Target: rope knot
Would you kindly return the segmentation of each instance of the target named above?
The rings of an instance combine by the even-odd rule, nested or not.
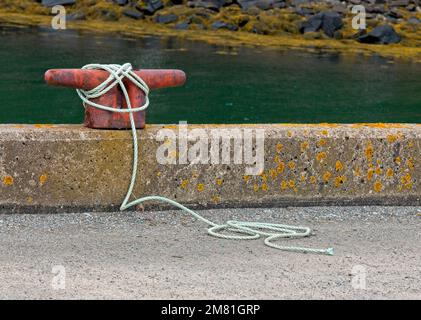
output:
[[[89,64],[82,67],[82,69],[89,70],[103,70],[109,72],[109,77],[96,87],[90,90],[76,89],[76,91],[83,102],[84,106],[88,105],[100,109],[113,112],[124,113],[131,113],[145,110],[149,105],[149,88],[145,81],[134,72],[131,63],[126,63],[122,65],[116,64]],[[90,100],[98,98],[105,94],[118,84],[124,96],[127,105],[127,109],[119,109],[99,104]],[[131,103],[125,83],[123,81],[125,78],[131,81],[136,86],[144,92],[145,98],[145,102],[142,106],[133,108]]]

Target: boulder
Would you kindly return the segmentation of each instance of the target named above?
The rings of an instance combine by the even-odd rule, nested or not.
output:
[[[180,30],[185,30],[189,29],[189,23],[185,21],[180,23],[179,23],[174,26],[175,29]]]
[[[66,17],[66,18],[68,21],[85,20],[86,18],[86,16],[84,12],[73,12],[75,13],[68,14]]]
[[[122,13],[123,15],[130,18],[138,20],[144,18],[144,15],[136,9],[127,8],[122,11]]]
[[[127,4],[128,2],[128,0],[114,0],[115,3],[121,6],[123,6]]]
[[[166,24],[174,22],[178,20],[178,16],[174,14],[169,14],[165,15],[159,15],[155,16],[154,21],[161,24]]]
[[[41,4],[46,7],[51,7],[57,5],[72,5],[76,3],[76,1],[74,0],[42,0]]]
[[[243,10],[247,10],[252,7],[256,7],[262,10],[267,10],[275,8],[285,8],[286,6],[285,0],[237,0],[237,2],[241,8]]]
[[[215,21],[213,24],[212,22],[211,29],[215,30],[224,29],[226,29],[231,31],[235,31],[238,30],[238,27],[234,25],[221,21]]]
[[[136,7],[145,14],[148,15],[152,15],[157,11],[163,8],[164,7],[162,2],[160,1],[162,0],[144,0],[143,3],[144,4]]]
[[[387,25],[382,25],[378,26],[368,33],[360,36],[356,39],[361,43],[374,44],[388,44],[397,43],[401,41],[401,37],[396,32],[393,28],[392,26],[385,24]]]
[[[322,29],[326,35],[330,37],[334,37],[335,31],[339,30],[343,25],[342,19],[340,14],[332,11],[322,12],[315,15],[311,17],[301,25],[300,29],[300,33],[315,32],[319,30]]]
[[[192,0],[194,1],[189,1],[187,2],[187,6],[194,8],[204,8],[209,9],[215,11],[219,11],[219,9],[225,5],[232,3],[230,2],[232,1],[222,0]]]

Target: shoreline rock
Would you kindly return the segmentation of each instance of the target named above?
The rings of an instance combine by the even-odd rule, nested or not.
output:
[[[135,21],[142,20],[167,26],[175,30],[200,29],[215,31],[223,29],[234,32],[240,31],[266,35],[284,35],[289,34],[307,39],[347,39],[365,43],[390,44],[402,41],[419,41],[421,15],[420,0],[332,0],[328,1],[322,0],[18,0],[15,6],[9,3],[4,5],[0,4],[0,8],[5,7],[12,10],[25,13],[25,9],[34,10],[36,14],[51,14],[50,7],[58,4],[64,5],[68,11],[68,21],[87,20],[118,21],[123,19]],[[363,5],[366,10],[367,28],[364,33],[352,28],[352,20],[354,16],[351,12],[353,5]]]

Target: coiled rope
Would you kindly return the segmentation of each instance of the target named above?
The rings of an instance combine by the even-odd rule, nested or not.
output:
[[[179,203],[170,199],[159,196],[146,196],[129,202],[136,180],[138,160],[138,149],[137,134],[134,120],[133,113],[144,110],[148,107],[149,103],[148,95],[149,89],[146,83],[134,72],[130,63],[126,63],[122,65],[114,64],[90,64],[86,65],[81,69],[96,70],[106,70],[110,75],[106,80],[95,88],[86,91],[78,89],[76,91],[83,102],[85,107],[88,105],[100,109],[113,112],[125,113],[129,113],[133,142],[133,155],[132,174],[130,184],[126,195],[119,209],[123,210],[147,201],[160,201],[168,203],[183,210],[203,222],[210,226],[207,230],[209,234],[215,237],[226,239],[245,240],[257,239],[264,235],[264,242],[267,246],[281,250],[308,253],[315,253],[333,255],[333,248],[323,249],[319,249],[291,246],[280,246],[272,241],[282,238],[302,238],[310,235],[311,229],[307,227],[268,223],[235,221],[228,221],[223,224],[217,224],[201,216],[195,212]],[[124,95],[128,109],[118,109],[98,104],[90,100],[100,97],[118,84]],[[125,77],[131,81],[144,92],[146,97],[144,105],[140,107],[132,108],[126,87],[122,81]],[[227,231],[232,234],[226,234]]]

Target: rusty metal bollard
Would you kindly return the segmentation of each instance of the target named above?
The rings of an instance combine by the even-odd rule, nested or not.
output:
[[[96,87],[108,78],[109,74],[108,72],[101,70],[63,69],[50,69],[45,74],[45,82],[50,85],[68,87],[77,89],[90,90]],[[90,128],[117,129],[130,128],[129,113],[119,113],[98,109],[88,105],[85,110],[85,116],[84,125]],[[186,75],[182,70],[148,69],[134,71],[135,73],[143,79],[151,90],[160,88],[182,86],[186,80]],[[91,101],[96,103],[114,108],[127,108],[126,102],[118,83],[112,89],[102,96]],[[122,80],[127,89],[132,108],[141,107],[145,101],[145,96],[143,91],[126,78]],[[133,112],[136,128],[141,129],[145,126],[145,111]]]

